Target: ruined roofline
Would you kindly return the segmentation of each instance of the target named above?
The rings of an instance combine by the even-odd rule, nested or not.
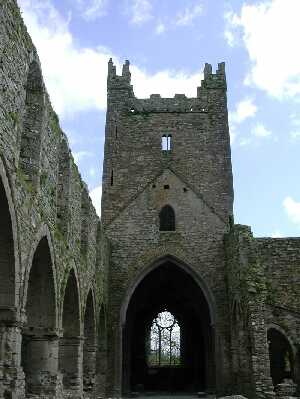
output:
[[[131,84],[130,61],[126,60],[122,68],[122,74],[118,75],[114,64],[112,58],[109,59],[108,66],[107,85],[108,91],[111,89],[118,89],[122,90],[127,89],[131,98],[137,101],[140,101],[145,103],[150,102],[170,102],[176,100],[187,101],[198,100],[201,96],[201,91],[208,89],[226,89],[226,83],[225,62],[218,63],[218,67],[213,74],[212,65],[205,62],[203,73],[203,78],[200,83],[199,87],[195,88],[195,92],[197,90],[197,97],[188,97],[184,94],[175,94],[174,97],[163,97],[159,94],[152,94],[147,98],[137,98],[134,94],[133,87]]]

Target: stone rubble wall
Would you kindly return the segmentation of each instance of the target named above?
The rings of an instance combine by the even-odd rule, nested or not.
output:
[[[84,318],[88,293],[92,290],[94,301],[95,320],[98,320],[100,310],[106,308],[106,287],[108,264],[109,246],[102,232],[102,226],[90,199],[87,187],[81,177],[69,147],[67,137],[60,127],[58,117],[53,109],[43,81],[39,58],[35,48],[24,24],[16,0],[3,0],[0,4],[0,176],[6,192],[11,214],[14,239],[14,251],[16,273],[14,306],[7,308],[0,306],[0,397],[5,394],[4,388],[10,386],[16,396],[24,394],[24,375],[20,366],[22,328],[26,326],[27,316],[25,311],[29,277],[35,251],[42,239],[46,237],[51,255],[55,295],[56,332],[50,332],[58,337],[62,335],[63,306],[66,286],[72,269],[76,277],[78,286],[80,336],[84,331]]]

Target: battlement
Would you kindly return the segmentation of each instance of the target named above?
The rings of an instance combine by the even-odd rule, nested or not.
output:
[[[172,98],[165,98],[158,94],[151,94],[149,98],[141,99],[137,98],[134,94],[134,89],[131,83],[130,63],[127,59],[122,68],[122,75],[117,75],[116,68],[111,58],[108,63],[108,76],[107,80],[108,94],[108,103],[112,100],[115,94],[118,96],[117,101],[123,104],[123,109],[129,113],[134,114],[159,113],[179,113],[191,113],[204,113],[208,111],[208,99],[210,90],[217,90],[226,91],[226,84],[225,63],[219,63],[215,74],[212,71],[212,65],[206,63],[203,72],[203,79],[200,83],[199,87],[195,88],[196,97],[189,98],[184,94],[177,94]],[[122,95],[119,94],[122,90]],[[118,94],[115,93],[119,90]]]

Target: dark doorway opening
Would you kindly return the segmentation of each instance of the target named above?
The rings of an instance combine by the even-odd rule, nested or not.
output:
[[[134,291],[128,306],[123,334],[123,393],[128,394],[132,392],[174,393],[178,392],[191,393],[201,391],[213,391],[215,383],[214,378],[214,339],[212,331],[209,307],[202,290],[190,274],[171,260],[168,260],[147,274]],[[158,342],[155,349],[153,332],[158,324],[155,320],[162,314],[169,315],[169,321],[164,323],[175,326],[175,335],[167,343],[164,351],[160,349],[161,354],[159,355]],[[168,344],[178,346],[174,350],[169,348]],[[154,354],[157,360],[160,355],[165,360],[155,361]],[[171,323],[171,318],[177,325]]]
[[[275,386],[283,382],[284,379],[293,379],[294,371],[294,367],[293,352],[290,344],[286,337],[278,330],[274,328],[270,328],[267,333],[269,348],[270,369],[271,375],[273,381],[273,385]]]

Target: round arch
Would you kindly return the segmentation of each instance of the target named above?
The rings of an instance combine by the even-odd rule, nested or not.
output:
[[[284,330],[279,325],[275,324],[268,325],[267,335],[269,350],[270,371],[274,386],[278,385],[285,379],[294,379],[296,351],[294,346],[292,342]]]
[[[267,326],[267,331],[271,329],[277,330],[277,331],[283,335],[288,342],[292,350],[293,356],[296,356],[297,350],[296,346],[292,339],[285,329],[278,324],[274,323],[268,323]]]
[[[178,391],[189,390],[214,389],[216,381],[215,360],[215,338],[214,325],[216,321],[216,314],[214,298],[206,283],[193,268],[173,255],[168,254],[160,257],[144,267],[134,278],[128,287],[120,312],[120,386],[125,394],[133,390],[145,389],[151,391],[163,391],[173,389]],[[153,318],[157,312],[167,310],[179,317],[182,330],[181,347],[182,359],[176,371],[174,367],[154,369],[147,363],[148,331]],[[188,336],[193,336],[190,343]],[[194,344],[195,350],[191,349]],[[158,377],[152,378],[154,374]]]

